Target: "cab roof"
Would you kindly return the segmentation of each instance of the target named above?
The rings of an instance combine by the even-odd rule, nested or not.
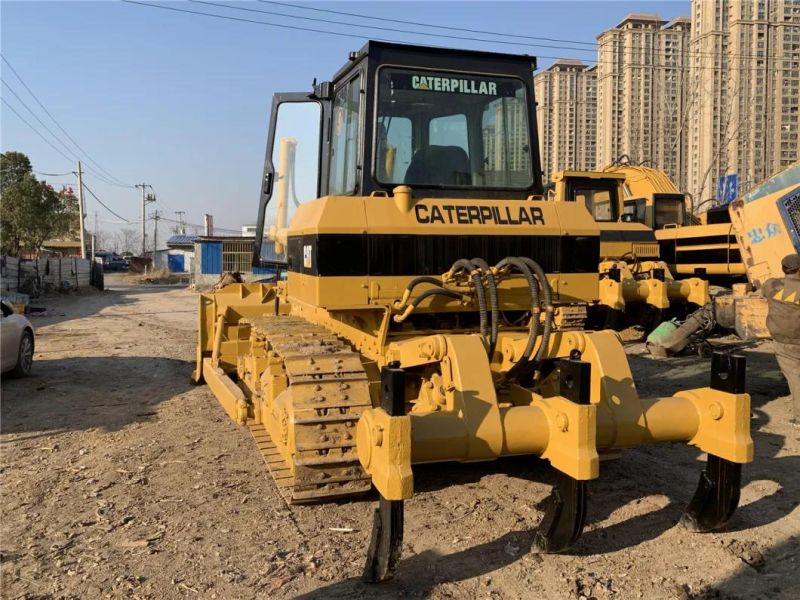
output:
[[[423,59],[430,64],[430,68],[447,68],[455,61],[462,62],[467,60],[470,64],[470,70],[480,70],[487,73],[496,72],[494,68],[486,68],[492,65],[514,65],[517,69],[521,67],[530,69],[530,77],[537,66],[536,57],[525,54],[516,54],[473,50],[457,49],[435,46],[416,45],[370,40],[357,51],[351,52],[348,62],[339,69],[333,78],[334,82],[352,70],[354,65],[367,58],[373,59],[380,63],[392,63],[406,57],[412,61]],[[399,65],[404,62],[400,60]]]

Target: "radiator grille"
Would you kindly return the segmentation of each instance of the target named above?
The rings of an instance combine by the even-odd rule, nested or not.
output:
[[[792,238],[795,248],[800,248],[800,235],[797,234],[800,232],[800,188],[798,188],[782,198],[780,201],[784,218],[787,222],[786,224]]]

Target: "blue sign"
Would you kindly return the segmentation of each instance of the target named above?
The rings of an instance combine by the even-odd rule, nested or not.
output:
[[[717,192],[717,205],[724,205],[728,204],[736,198],[738,191],[738,174],[731,174],[718,177]]]

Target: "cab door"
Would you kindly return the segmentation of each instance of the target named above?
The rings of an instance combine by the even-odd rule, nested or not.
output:
[[[327,180],[328,161],[330,141],[324,133],[330,118],[330,84],[321,84],[312,92],[276,93],[273,98],[253,251],[253,268],[284,269],[287,262],[285,242],[285,231],[297,207],[320,196],[322,182]]]

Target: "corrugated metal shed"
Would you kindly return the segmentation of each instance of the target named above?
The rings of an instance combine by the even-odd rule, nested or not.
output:
[[[200,242],[202,248],[201,255],[201,273],[206,274],[218,274],[222,273],[222,241],[204,241]]]

